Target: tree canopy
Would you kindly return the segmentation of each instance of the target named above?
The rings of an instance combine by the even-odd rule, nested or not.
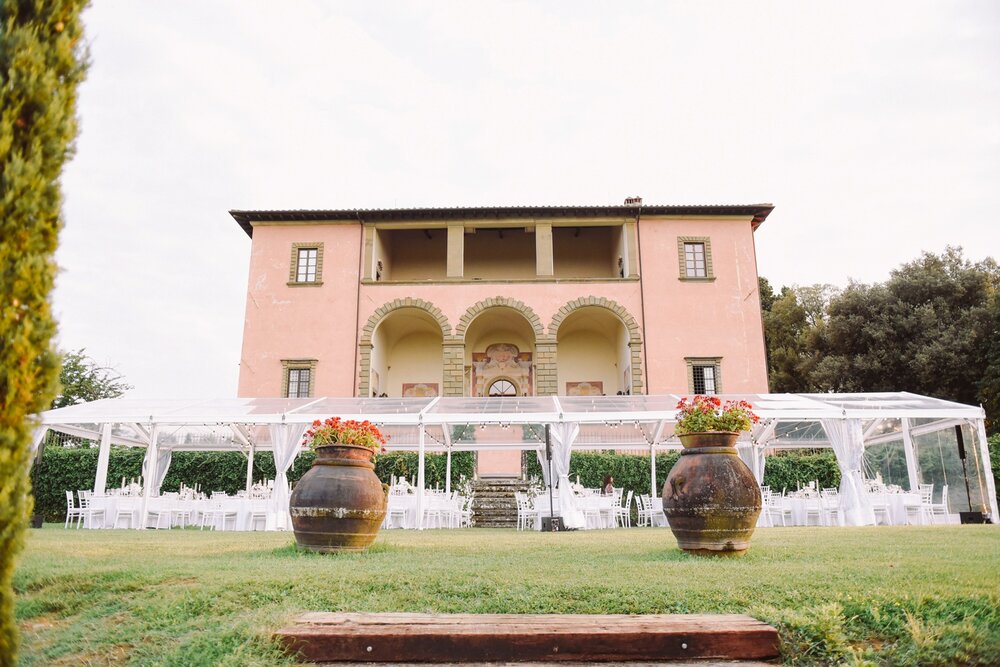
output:
[[[992,429],[1000,428],[1000,267],[992,258],[973,263],[964,257],[961,248],[947,247],[941,255],[926,253],[892,271],[887,282],[871,284],[853,282],[841,292],[826,285],[783,288],[778,295],[768,299],[763,314],[771,391],[840,391],[844,392],[909,391],[970,404],[984,404]]]
[[[52,404],[52,409],[107,398],[117,398],[133,387],[124,382],[122,376],[113,368],[100,365],[85,353],[84,348],[64,353],[59,379],[60,390]]]

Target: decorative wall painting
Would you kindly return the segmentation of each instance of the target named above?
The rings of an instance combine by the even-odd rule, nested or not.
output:
[[[604,395],[602,381],[583,381],[579,382],[566,382],[566,396],[600,396]]]
[[[439,394],[439,383],[403,383],[402,388],[402,396],[405,398],[430,397],[437,397]]]

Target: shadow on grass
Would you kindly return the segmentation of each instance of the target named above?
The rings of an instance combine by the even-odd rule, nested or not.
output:
[[[259,552],[258,556],[298,559],[317,559],[358,560],[381,554],[398,552],[402,550],[394,545],[382,543],[373,544],[363,551],[340,551],[324,553],[307,550],[299,547],[296,542],[291,543],[271,550]]]

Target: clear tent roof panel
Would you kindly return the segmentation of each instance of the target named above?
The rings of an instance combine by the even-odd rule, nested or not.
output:
[[[402,424],[393,424],[380,427],[381,431],[386,439],[386,447],[388,451],[399,450],[416,450],[419,445],[419,426],[415,424],[411,425]],[[445,435],[443,427],[436,425],[425,426],[424,440],[426,449],[430,451],[446,449],[450,440]]]
[[[330,416],[338,416],[378,422],[417,423],[419,415],[427,409],[435,400],[434,398],[359,398],[324,397],[316,399],[297,399],[305,402],[288,415],[289,421],[324,419]]]
[[[491,422],[514,423],[530,423],[534,421],[556,421],[558,417],[557,404],[550,395],[542,397],[485,397],[481,398],[445,397],[434,402],[425,412],[424,417],[425,421],[440,423],[470,423]]]
[[[941,416],[945,413],[964,413],[964,416],[979,417],[983,414],[979,408],[941,399],[904,392],[878,392],[876,393],[846,394],[829,393],[825,394],[805,394],[801,396],[820,402],[827,406],[860,416],[866,414],[876,418],[882,413],[900,416],[906,413],[923,414],[930,417]]]
[[[44,426],[64,425],[99,432],[101,424],[200,424],[204,425],[302,423],[337,415],[347,418],[367,419],[384,427],[395,425],[440,425],[487,424],[514,425],[552,423],[563,421],[610,426],[608,433],[584,435],[584,442],[620,442],[624,429],[612,434],[614,428],[637,422],[652,424],[665,421],[660,440],[671,438],[678,394],[653,396],[561,397],[427,398],[350,398],[324,397],[296,399],[270,398],[180,399],[107,399],[43,412],[39,416]],[[724,400],[741,399],[750,401],[763,420],[777,420],[776,435],[787,438],[803,431],[811,439],[822,431],[817,420],[828,418],[859,417],[863,419],[908,418],[918,425],[944,419],[982,419],[983,409],[904,392],[869,394],[752,394],[719,396]],[[270,438],[261,436],[261,445]]]
[[[197,450],[202,449],[236,449],[244,446],[242,441],[233,428],[224,425],[178,424],[167,424],[160,427],[158,432],[157,443],[161,448],[178,450],[185,449]],[[255,443],[259,447],[266,443]]]

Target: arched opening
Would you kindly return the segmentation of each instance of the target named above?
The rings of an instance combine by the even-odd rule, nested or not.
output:
[[[418,308],[400,308],[392,312],[381,321],[372,336],[372,344],[369,387],[371,396],[412,397],[437,396],[441,394],[443,379],[443,356],[442,352],[443,336],[440,323],[426,311]]]
[[[501,398],[534,395],[534,369],[535,331],[523,313],[509,306],[494,306],[482,312],[471,321],[465,331],[466,395],[481,397],[486,396]],[[509,438],[507,430],[497,427],[476,430],[476,441],[482,445],[496,446],[497,450],[487,449],[477,452],[477,476],[482,477],[519,477],[522,472],[522,456],[519,450],[501,448]]]
[[[523,314],[510,307],[500,306],[486,310],[472,321],[466,330],[465,341],[466,394],[472,396],[487,396],[496,381],[503,379],[510,383],[518,396],[534,395],[534,356],[535,334],[530,324]]]
[[[632,390],[632,372],[628,330],[624,324],[614,313],[604,307],[590,306],[576,309],[565,318],[559,326],[557,335],[558,353],[557,361],[558,393],[565,395],[605,395],[630,394]]]

